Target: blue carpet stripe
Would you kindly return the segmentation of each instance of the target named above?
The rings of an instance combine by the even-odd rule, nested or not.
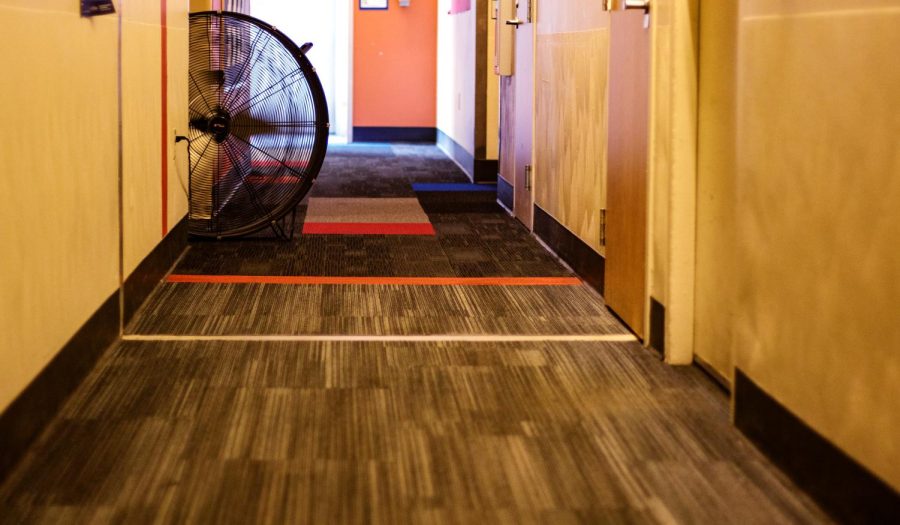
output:
[[[414,183],[412,185],[414,192],[496,192],[498,186],[494,185],[463,183]]]

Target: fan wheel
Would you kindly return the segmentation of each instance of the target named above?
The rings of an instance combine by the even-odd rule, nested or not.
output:
[[[222,238],[246,235],[270,227],[284,237],[288,234],[278,224],[301,203],[320,170],[326,153],[329,128],[327,104],[320,80],[304,51],[288,37],[265,22],[240,13],[208,11],[190,14],[189,110],[190,114],[190,163],[189,232],[196,236]]]

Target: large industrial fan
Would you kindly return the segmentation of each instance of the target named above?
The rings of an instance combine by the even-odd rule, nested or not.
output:
[[[190,137],[189,232],[197,236],[220,238],[239,236],[270,228],[279,236],[286,238],[293,235],[293,217],[297,206],[311,186],[320,169],[326,153],[329,123],[325,95],[315,70],[305,55],[311,44],[299,47],[281,32],[260,20],[239,13],[223,12],[202,12],[190,15],[190,42],[189,85]]]

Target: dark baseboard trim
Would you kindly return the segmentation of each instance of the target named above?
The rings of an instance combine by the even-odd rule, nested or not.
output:
[[[473,182],[478,183],[496,183],[498,180],[498,160],[480,159],[475,159],[474,164],[474,171]]]
[[[417,191],[416,195],[422,208],[427,214],[440,213],[500,213],[501,210],[497,203],[496,191],[437,191],[433,192],[427,191]]]
[[[730,394],[732,390],[732,385],[730,380],[729,380],[705,360],[695,354],[692,362],[719,387],[721,388],[723,392]]]
[[[187,247],[188,243],[187,219],[183,218],[139,265],[124,282],[124,325],[127,326],[137,311],[161,280]]]
[[[0,416],[0,482],[8,476],[29,447],[56,415],[66,400],[83,381],[95,365],[105,350],[119,338],[120,323],[119,293],[117,289],[87,321]]]
[[[497,176],[497,197],[501,204],[511,212],[514,210],[514,187],[502,177]]]
[[[6,478],[42,431],[56,416],[67,399],[84,380],[96,364],[105,350],[117,341],[120,335],[120,295],[117,289],[97,310],[0,416],[0,481]],[[124,320],[126,325],[187,246],[187,220],[183,218],[139,265],[123,285]]]
[[[605,259],[546,212],[534,204],[534,233],[544,242],[562,259],[586,282],[602,294],[604,293],[604,279]]]
[[[740,369],[735,370],[734,424],[745,434],[804,490],[838,521],[844,523],[894,523],[900,515],[900,494],[814,430],[758,386]]]
[[[436,133],[436,144],[465,172],[469,179],[475,182],[475,160],[472,154],[459,144],[451,137],[441,130],[437,128]]]
[[[665,356],[665,306],[651,296],[650,298],[649,341],[649,346],[659,352],[660,355]]]
[[[353,142],[392,142],[425,143],[434,144],[437,140],[437,130],[433,127],[385,127],[355,126],[353,129]]]

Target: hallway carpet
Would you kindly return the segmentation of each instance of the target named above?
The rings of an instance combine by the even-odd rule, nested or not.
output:
[[[420,202],[436,235],[301,235],[289,242],[258,238],[218,243],[194,242],[173,272],[179,276],[161,284],[136,317],[125,340],[112,347],[0,489],[0,523],[643,523],[827,523],[821,511],[729,424],[728,400],[698,369],[667,367],[654,353],[641,347],[605,308],[602,298],[558,263],[522,227],[483,196],[490,192],[430,192]],[[464,175],[434,147],[377,145],[333,147],[311,198],[417,198],[413,183],[466,183]],[[396,284],[385,277],[493,279],[506,278],[571,278],[552,285],[466,284]],[[354,284],[320,284],[304,277],[365,277]],[[297,284],[274,284],[271,278],[281,276]]]

